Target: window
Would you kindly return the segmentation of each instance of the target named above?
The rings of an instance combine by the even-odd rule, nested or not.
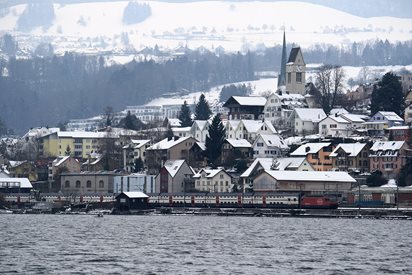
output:
[[[301,72],[297,72],[296,75],[296,82],[298,83],[302,83],[302,73]]]
[[[220,179],[223,179],[224,177],[224,175],[222,173],[220,176]]]
[[[86,184],[87,189],[88,188],[91,188],[91,182],[89,179]]]
[[[332,129],[333,128],[337,128],[337,124],[330,124],[330,128]]]
[[[78,179],[75,184],[76,189],[77,188],[80,188],[81,187],[81,183]]]
[[[291,83],[291,73],[288,73],[288,78],[287,76],[288,80],[288,83]]]
[[[70,181],[66,180],[68,181],[65,181],[65,188],[70,188]]]
[[[104,182],[105,181],[101,180],[99,182],[99,188],[104,188]]]

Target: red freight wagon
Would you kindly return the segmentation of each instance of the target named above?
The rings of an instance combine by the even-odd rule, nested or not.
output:
[[[301,198],[301,208],[320,208],[335,209],[338,207],[338,203],[335,197],[321,195],[315,196],[317,195],[306,195]]]

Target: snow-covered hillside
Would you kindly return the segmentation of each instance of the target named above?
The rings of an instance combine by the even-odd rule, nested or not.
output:
[[[314,43],[326,43],[343,45],[356,41],[362,41],[374,39],[387,39],[391,42],[402,41],[412,39],[412,19],[403,19],[386,17],[362,18],[319,5],[300,2],[233,2],[211,1],[184,3],[173,3],[150,1],[151,16],[141,23],[129,25],[122,24],[123,12],[128,3],[127,1],[119,2],[99,2],[63,5],[54,4],[55,19],[50,26],[37,28],[28,33],[16,32],[18,19],[25,10],[26,5],[19,5],[9,8],[0,19],[0,33],[12,32],[18,36],[19,45],[32,48],[41,42],[51,42],[57,51],[73,50],[87,52],[133,48],[138,50],[148,46],[158,45],[167,48],[174,48],[180,45],[187,45],[192,48],[203,46],[210,48],[220,46],[230,50],[256,48],[263,44],[270,46],[281,42],[283,28],[285,27],[288,41],[307,47]]]

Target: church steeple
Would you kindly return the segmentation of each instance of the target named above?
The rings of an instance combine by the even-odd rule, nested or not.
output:
[[[286,58],[287,60],[286,53],[286,43],[285,32],[284,30],[283,36],[283,40],[282,53],[281,60],[280,73],[278,76],[278,87],[287,85],[286,84]]]

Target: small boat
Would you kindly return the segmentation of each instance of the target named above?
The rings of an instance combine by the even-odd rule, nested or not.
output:
[[[99,213],[98,212],[97,217],[103,217],[103,213]]]

